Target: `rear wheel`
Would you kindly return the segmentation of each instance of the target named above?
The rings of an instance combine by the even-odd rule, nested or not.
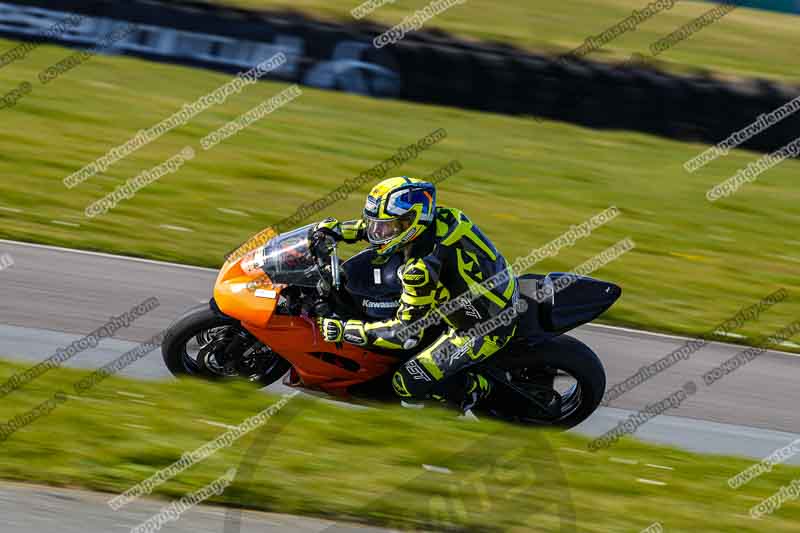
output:
[[[573,337],[562,335],[539,345],[528,347],[522,343],[510,346],[506,353],[500,354],[487,370],[494,383],[494,391],[487,401],[486,408],[498,417],[533,425],[548,425],[566,428],[574,427],[587,418],[597,409],[605,393],[606,379],[604,368],[596,354],[587,346]]]
[[[162,356],[167,367],[174,376],[188,375],[211,380],[239,377],[258,382],[266,386],[278,380],[290,367],[289,363],[241,327],[238,322],[215,311],[209,305],[205,304],[191,309],[175,321],[168,329],[162,344]]]

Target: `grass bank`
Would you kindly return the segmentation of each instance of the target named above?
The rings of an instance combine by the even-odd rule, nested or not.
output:
[[[528,49],[560,54],[578,47],[587,37],[597,35],[631,16],[633,9],[641,10],[652,2],[648,0],[572,0],[568,2],[553,0],[496,2],[489,0],[468,0],[452,7],[426,23],[424,27],[440,29],[468,38],[509,43]],[[794,52],[798,44],[796,16],[752,9],[739,8],[719,21],[703,29],[658,57],[663,69],[681,71],[697,69],[744,77],[765,77],[795,82],[797,78]],[[635,31],[627,32],[591,55],[592,59],[615,62],[627,59],[634,53],[649,55],[650,44],[670,34],[716,6],[712,2],[676,1],[674,6],[640,24]],[[225,4],[264,9],[289,8],[331,20],[354,22],[350,11],[363,2],[358,0],[220,0]],[[405,0],[385,4],[372,12],[367,18],[389,26],[394,26],[429,4],[431,0]]]
[[[751,460],[699,455],[624,439],[611,449],[592,454],[586,451],[587,438],[487,422],[472,423],[455,420],[453,413],[428,407],[422,411],[383,406],[372,410],[348,409],[315,400],[293,398],[261,427],[155,488],[154,496],[174,500],[215,480],[231,467],[238,468],[238,479],[212,502],[254,509],[358,521],[404,528],[495,531],[557,531],[560,525],[574,522],[580,532],[639,531],[657,521],[668,531],[721,532],[795,532],[800,509],[790,504],[759,521],[747,517],[749,509],[800,475],[800,468],[781,466],[735,491],[727,487],[727,479],[751,465]],[[195,381],[147,382],[112,377],[85,394],[76,394],[72,386],[86,374],[82,371],[58,368],[5,397],[0,405],[0,420],[5,422],[30,410],[61,390],[68,399],[47,415],[16,432],[0,444],[0,478],[105,491],[112,498],[226,432],[225,425],[234,426],[276,402],[277,397],[264,395],[244,384],[208,384]],[[0,361],[0,378],[4,381],[24,367]]]
[[[791,297],[737,332],[750,338],[780,329],[800,314],[796,293],[800,266],[798,162],[791,160],[771,169],[733,196],[711,204],[704,193],[759,156],[738,150],[689,175],[681,165],[706,147],[627,132],[600,132],[571,125],[375,99],[303,88],[300,97],[209,151],[200,149],[200,139],[285,88],[281,83],[261,83],[209,110],[71,190],[61,180],[129,139],[139,130],[152,126],[229,80],[227,76],[199,70],[156,64],[129,58],[96,57],[44,87],[38,85],[15,106],[2,110],[0,146],[0,237],[218,267],[224,255],[255,232],[285,217],[438,128],[445,128],[448,137],[390,173],[423,176],[455,159],[464,169],[440,185],[440,203],[464,209],[511,260],[529,253],[610,206],[618,206],[622,215],[533,268],[534,272],[570,270],[627,236],[637,247],[594,273],[622,285],[625,294],[604,320],[615,324],[690,334],[702,333],[780,287],[787,287]],[[132,177],[171,158],[187,145],[196,148],[196,158],[146,187],[107,214],[87,219],[84,209]],[[0,69],[0,85],[13,87],[69,54],[64,48],[41,47],[25,60]],[[367,185],[305,221],[309,222],[331,215],[344,219],[360,216]]]

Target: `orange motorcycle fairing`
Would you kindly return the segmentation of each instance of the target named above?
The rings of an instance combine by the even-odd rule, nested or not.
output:
[[[329,343],[322,340],[315,321],[307,317],[273,315],[266,327],[260,327],[254,324],[242,323],[245,328],[282,357],[290,362],[302,381],[303,386],[322,390],[332,394],[346,396],[348,387],[373,379],[393,371],[398,366],[398,359],[375,353],[360,347],[345,343]]]
[[[399,362],[397,358],[375,353],[360,347],[345,343],[328,343],[322,339],[315,321],[310,317],[281,315],[275,313],[283,286],[278,284],[273,285],[265,274],[246,267],[252,252],[239,260],[226,263],[219,273],[214,290],[214,298],[218,307],[224,314],[240,321],[243,327],[271,349],[292,364],[304,387],[316,389],[340,396],[346,396],[348,387],[374,379],[395,370]]]
[[[219,273],[214,288],[214,298],[219,309],[225,314],[244,323],[252,324],[258,327],[265,327],[275,311],[282,286],[272,284],[266,274],[247,267],[247,262],[255,253],[251,252],[239,260],[225,263]]]

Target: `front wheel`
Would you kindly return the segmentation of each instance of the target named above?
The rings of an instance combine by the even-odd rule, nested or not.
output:
[[[526,424],[555,426],[567,429],[575,426],[590,416],[599,406],[605,393],[606,377],[602,363],[594,352],[579,340],[567,335],[563,335],[529,348],[522,342],[512,345],[493,362],[490,358],[487,372],[494,383],[495,390],[487,400],[487,409],[497,417]]]
[[[204,304],[193,308],[177,319],[168,329],[162,343],[162,355],[165,363],[170,372],[177,377],[187,375],[212,380],[224,378],[243,377],[249,380],[258,382],[264,386],[270,385],[284,375],[290,367],[290,363],[271,350],[248,332],[235,320],[218,313],[208,305]]]

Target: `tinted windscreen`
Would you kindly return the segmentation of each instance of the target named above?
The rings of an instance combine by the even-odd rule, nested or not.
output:
[[[263,271],[269,276],[273,283],[301,286],[314,287],[321,278],[314,258],[311,252],[309,236],[313,225],[309,225],[304,227],[279,235],[267,243],[263,249],[261,258]]]

